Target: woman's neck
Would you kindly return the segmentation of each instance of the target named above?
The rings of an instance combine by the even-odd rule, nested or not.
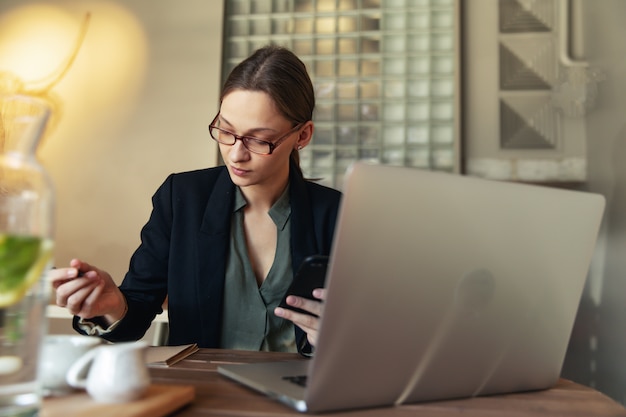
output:
[[[246,200],[248,209],[268,211],[280,197],[283,193],[289,182],[288,174],[284,179],[277,181],[276,180],[269,184],[259,184],[241,188],[241,191]]]

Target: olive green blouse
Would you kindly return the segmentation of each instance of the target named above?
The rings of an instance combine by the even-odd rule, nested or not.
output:
[[[227,261],[223,305],[223,316],[221,342],[221,348],[233,349],[296,352],[294,328],[291,322],[275,316],[273,312],[285,293],[293,278],[290,247],[290,220],[291,210],[288,186],[285,191],[271,208],[269,214],[277,227],[277,242],[275,259],[267,276],[259,287],[249,259],[243,225],[244,213],[243,209],[247,203],[238,186],[236,190],[234,211],[232,219],[229,257]]]

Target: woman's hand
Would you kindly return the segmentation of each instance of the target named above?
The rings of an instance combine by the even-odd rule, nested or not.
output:
[[[48,276],[56,293],[56,304],[62,307],[67,307],[70,313],[87,319],[102,315],[109,325],[122,318],[126,310],[126,302],[125,298],[111,277],[108,273],[78,259],[73,259],[68,268],[59,268],[50,270]]]
[[[292,310],[278,307],[274,310],[274,314],[278,316],[291,321],[307,333],[307,339],[312,346],[316,345],[318,335],[320,319],[323,312],[323,305],[322,301],[326,299],[326,289],[318,288],[313,291],[313,295],[318,301],[290,295],[285,299],[288,305],[302,309],[311,313],[311,315],[299,313]]]

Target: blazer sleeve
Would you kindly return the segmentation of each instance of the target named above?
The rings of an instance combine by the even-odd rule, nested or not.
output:
[[[172,213],[171,196],[173,175],[170,175],[154,194],[152,198],[152,210],[149,220],[141,230],[141,244],[131,257],[129,269],[122,283],[119,287],[126,299],[128,307],[126,315],[112,331],[101,335],[106,340],[114,342],[137,340],[144,336],[156,315],[162,312],[162,306],[167,293],[167,283],[168,259]],[[79,318],[75,317],[73,321],[73,328],[80,333],[86,334],[78,325]],[[100,325],[104,322],[100,316],[89,320]]]

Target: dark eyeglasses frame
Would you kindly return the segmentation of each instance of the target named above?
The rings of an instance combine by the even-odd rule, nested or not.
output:
[[[276,140],[272,142],[245,135],[238,135],[228,130],[215,126],[215,123],[218,118],[220,113],[218,113],[208,127],[212,139],[219,143],[231,146],[235,144],[237,140],[241,140],[244,147],[250,152],[261,155],[271,155],[275,149],[291,135],[301,128],[304,123],[299,123],[283,135]],[[255,141],[269,146],[269,152],[265,153],[254,151],[248,148],[248,143],[249,140]],[[233,143],[224,142],[217,139],[214,135],[214,130],[230,135],[234,138]]]

